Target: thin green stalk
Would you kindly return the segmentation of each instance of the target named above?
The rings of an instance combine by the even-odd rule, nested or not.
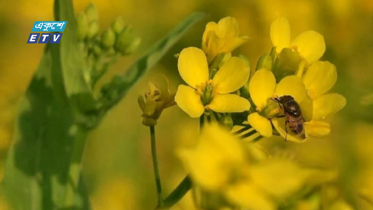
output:
[[[151,147],[153,164],[155,180],[156,184],[158,200],[158,206],[162,207],[163,205],[162,189],[161,180],[159,173],[158,162],[156,148],[156,141],[155,132],[155,128],[154,126],[150,126],[151,143]]]
[[[69,183],[66,185],[65,204],[66,207],[73,207],[75,204],[75,200],[78,187],[80,179],[81,171],[81,166],[82,158],[84,153],[87,135],[87,131],[83,128],[78,127],[77,130],[76,138],[74,140],[73,150],[70,162],[69,170],[68,175],[69,179]]]

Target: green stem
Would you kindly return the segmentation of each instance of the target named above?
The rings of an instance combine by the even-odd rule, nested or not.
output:
[[[69,180],[69,184],[66,185],[65,202],[65,206],[68,207],[73,207],[75,204],[75,200],[78,187],[80,179],[81,171],[81,164],[86,142],[87,132],[84,128],[77,127],[78,131],[77,132],[76,137],[74,140],[73,150],[70,163],[68,174]]]
[[[151,144],[152,157],[153,163],[154,173],[156,184],[158,200],[158,206],[162,207],[163,206],[162,189],[161,181],[159,173],[158,162],[156,148],[156,141],[155,132],[155,128],[154,126],[150,126]]]

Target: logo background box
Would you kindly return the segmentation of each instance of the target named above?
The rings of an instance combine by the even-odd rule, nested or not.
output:
[[[30,33],[30,35],[27,41],[27,43],[37,43],[38,39],[40,35],[40,33]],[[36,35],[36,38],[34,38],[34,41],[30,41],[30,40],[33,35]]]
[[[34,26],[33,24],[32,32],[62,32],[64,31],[67,24],[67,21],[35,21]],[[50,26],[46,27],[44,26],[48,24],[54,25],[53,26],[54,29],[53,30]],[[63,26],[57,26],[57,23],[63,23]],[[36,26],[41,26],[40,28]],[[48,30],[43,30],[46,29]]]
[[[60,43],[63,33],[53,33],[50,39],[50,42],[48,43],[52,44],[56,44]],[[54,41],[54,38],[57,36],[60,35],[56,41]]]
[[[38,43],[44,43],[44,44],[48,43],[51,37],[51,33],[41,33],[40,38]],[[49,36],[45,38],[45,41],[43,41],[43,35],[47,35]]]

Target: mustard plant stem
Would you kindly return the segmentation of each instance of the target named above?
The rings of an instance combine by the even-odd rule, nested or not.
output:
[[[162,188],[160,175],[159,172],[157,155],[156,146],[155,128],[154,126],[150,126],[151,143],[151,147],[153,164],[154,173],[157,191],[158,201],[158,206],[160,207],[164,206],[163,205]]]

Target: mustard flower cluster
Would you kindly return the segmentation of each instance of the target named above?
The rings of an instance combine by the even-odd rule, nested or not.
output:
[[[195,203],[202,209],[246,209],[255,210],[298,209],[294,205],[306,199],[308,194],[328,186],[332,188],[338,174],[336,171],[329,171],[302,166],[293,160],[282,156],[268,154],[265,150],[254,144],[259,139],[276,135],[290,141],[300,143],[312,138],[326,137],[331,131],[331,125],[324,120],[341,110],[346,104],[346,99],[339,93],[328,93],[337,81],[337,71],[335,65],[327,61],[320,60],[326,49],[323,36],[316,31],[310,30],[299,34],[295,39],[291,39],[290,24],[286,18],[279,17],[273,21],[270,27],[270,37],[273,46],[270,52],[260,58],[254,72],[250,75],[250,66],[247,58],[242,55],[235,56],[231,53],[247,41],[249,37],[240,35],[237,21],[231,17],[225,17],[217,23],[213,22],[208,23],[203,34],[201,47],[185,47],[178,56],[178,71],[185,84],[180,84],[175,94],[174,101],[180,109],[193,118],[200,118],[201,133],[195,147],[179,149],[177,153],[194,184]],[[152,88],[154,94],[147,95],[147,100],[142,102],[143,119],[158,119],[161,112],[155,108],[147,114],[145,104],[156,104],[160,92]],[[207,116],[209,124],[205,125],[204,120]],[[170,95],[168,90],[166,99]],[[163,103],[158,103],[161,108]]]

